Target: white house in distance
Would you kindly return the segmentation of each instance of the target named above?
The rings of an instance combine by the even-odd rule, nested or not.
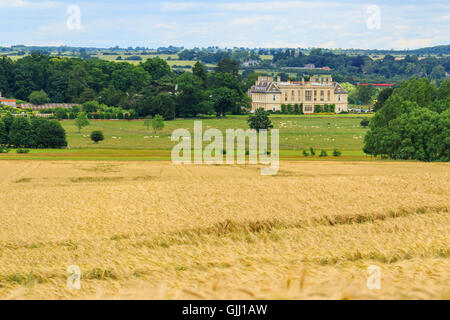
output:
[[[315,106],[319,105],[323,108],[324,105],[335,105],[335,113],[348,111],[348,92],[338,83],[333,81],[331,75],[313,75],[307,82],[303,77],[301,81],[289,81],[281,82],[279,76],[276,81],[271,77],[259,76],[254,86],[251,87],[248,94],[252,100],[252,111],[262,108],[268,111],[282,111],[282,105],[290,106],[299,105],[303,105],[303,114],[313,114]]]

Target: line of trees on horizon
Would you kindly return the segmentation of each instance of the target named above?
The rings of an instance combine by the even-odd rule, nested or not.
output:
[[[23,101],[32,100],[39,103],[75,103],[82,104],[89,101],[96,101],[100,104],[137,113],[141,117],[159,114],[166,119],[172,119],[177,116],[182,117],[192,117],[202,114],[213,115],[238,114],[242,112],[242,108],[249,107],[251,102],[246,93],[257,77],[252,73],[243,78],[239,73],[239,66],[237,62],[227,58],[221,59],[213,72],[208,72],[201,62],[196,63],[191,72],[172,70],[165,60],[159,58],[149,59],[137,65],[99,60],[85,60],[77,58],[68,58],[54,57],[37,53],[32,54],[14,62],[8,57],[0,57],[0,90],[4,96],[14,97]]]

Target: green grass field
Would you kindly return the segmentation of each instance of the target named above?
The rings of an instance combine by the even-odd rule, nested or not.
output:
[[[13,149],[9,154],[0,154],[0,159],[29,159],[104,160],[170,160],[171,149],[177,144],[170,139],[171,134],[175,129],[182,128],[188,129],[192,134],[194,125],[194,119],[182,120],[166,121],[164,129],[160,132],[154,133],[151,128],[147,130],[142,120],[129,121],[125,120],[90,120],[90,125],[82,129],[80,134],[73,120],[61,121],[66,131],[69,145],[67,149],[57,150],[33,150],[28,154],[16,154]],[[371,115],[325,115],[309,116],[287,115],[272,115],[271,118],[275,128],[280,130],[280,159],[291,160],[306,159],[310,160],[323,159],[318,157],[303,157],[302,149],[316,148],[317,154],[323,149],[327,151],[330,159],[343,160],[371,160],[362,151],[363,139],[367,130],[360,126],[361,119]],[[235,129],[239,128],[248,129],[247,116],[232,116],[224,119],[208,118],[210,119],[201,119],[204,131],[211,128],[216,128],[224,132],[229,128]],[[94,130],[101,130],[104,134],[105,140],[97,144],[93,143],[88,135]],[[338,158],[330,156],[334,148],[342,151],[342,156]],[[209,143],[205,142],[204,147]]]

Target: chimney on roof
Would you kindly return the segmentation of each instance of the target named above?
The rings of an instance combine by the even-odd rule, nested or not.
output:
[[[305,80],[303,76],[302,78],[302,85],[306,84],[305,83]]]
[[[281,77],[279,76],[277,76],[277,81],[278,83],[281,82]]]

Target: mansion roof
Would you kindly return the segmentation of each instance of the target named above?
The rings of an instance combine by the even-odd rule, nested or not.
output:
[[[281,93],[281,91],[279,87],[273,82],[269,81],[258,81],[255,85],[250,88],[250,92],[253,93]]]
[[[281,94],[281,88],[292,87],[302,87],[310,89],[333,89],[335,94],[346,94],[348,93],[339,83],[335,82],[328,82],[324,83],[316,82],[300,82],[296,81],[280,82],[276,82],[265,79],[263,80],[258,80],[255,85],[250,88],[249,93],[254,93]]]

